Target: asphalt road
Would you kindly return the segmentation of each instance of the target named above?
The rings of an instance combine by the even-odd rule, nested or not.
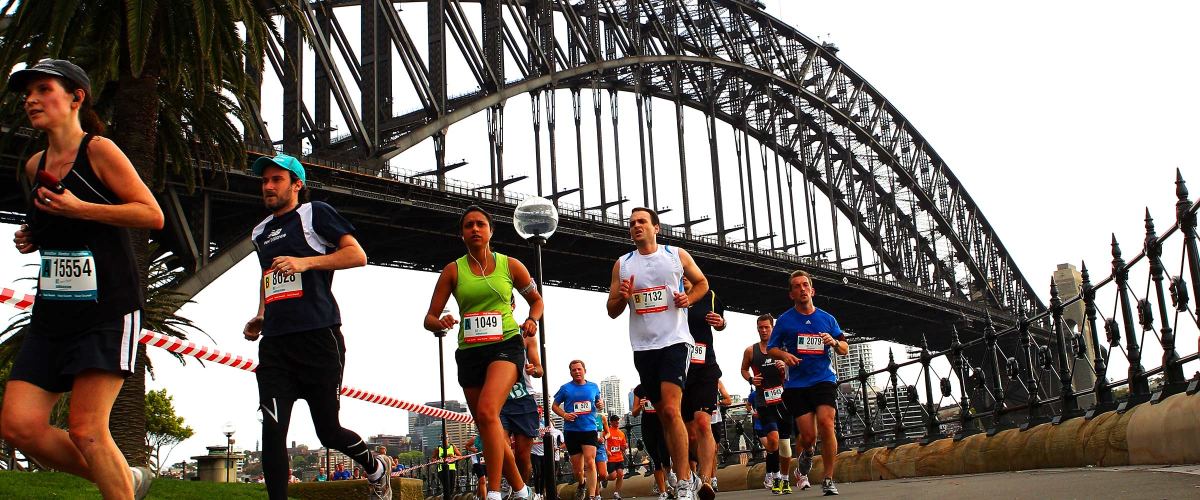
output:
[[[1102,499],[1106,500],[1145,499],[1200,499],[1200,466],[1163,467],[1159,466],[1129,466],[1121,467],[1034,470],[1029,471],[889,480],[837,484],[841,498],[870,498],[938,500],[967,498],[1042,499]],[[721,492],[717,498],[726,500],[761,499],[774,496],[765,490]],[[817,483],[813,489],[781,497],[780,500],[796,500],[821,497],[821,487]]]

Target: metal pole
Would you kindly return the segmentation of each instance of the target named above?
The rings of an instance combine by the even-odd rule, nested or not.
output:
[[[1163,281],[1165,268],[1161,258],[1162,246],[1158,239],[1152,219],[1147,208],[1145,220],[1146,235],[1145,242],[1145,253],[1149,259],[1151,278],[1154,282],[1161,320],[1160,332],[1161,336],[1160,342],[1163,350],[1162,365],[1166,380],[1151,400],[1157,402],[1166,397],[1181,391],[1186,387],[1186,381],[1176,348],[1175,332],[1171,328],[1166,296],[1163,286]]]
[[[1129,398],[1118,407],[1121,411],[1145,401],[1149,398],[1149,386],[1141,361],[1141,351],[1137,338],[1129,296],[1128,277],[1128,269],[1114,234],[1111,241],[1113,259],[1112,263],[1113,273],[1117,285],[1123,323],[1125,328],[1127,339],[1128,376]]]
[[[444,344],[443,340],[447,333],[446,329],[433,334],[438,338],[439,381],[441,408],[446,411],[445,382],[444,351]],[[442,462],[439,466],[441,468],[442,490],[442,498],[446,500],[450,499],[451,487],[450,482],[449,463]],[[441,459],[449,457],[448,442],[448,432],[446,426],[446,418],[444,412],[441,421],[441,452],[438,458]],[[443,315],[448,312],[444,310]]]
[[[227,435],[227,442],[226,467],[226,483],[230,483],[230,460],[232,453],[232,439],[231,435]]]
[[[1100,413],[1110,410],[1114,407],[1111,389],[1107,382],[1106,374],[1107,370],[1107,361],[1099,343],[1096,318],[1097,318],[1097,311],[1095,303],[1095,289],[1092,285],[1086,263],[1081,263],[1082,291],[1085,308],[1085,316],[1093,350],[1093,368],[1095,375],[1095,379],[1093,391],[1095,395],[1095,402],[1084,416],[1089,419]]]
[[[548,394],[548,364],[546,351],[544,317],[544,312],[542,318],[539,318],[539,349],[542,365],[542,390],[543,424],[548,430],[551,426],[550,409]],[[543,459],[545,463],[543,468],[544,496],[544,500],[557,500],[556,479],[554,457],[556,443],[546,443],[546,436],[543,436]],[[535,236],[531,239],[535,246],[537,255],[536,268],[537,278],[536,282],[540,296],[543,292],[543,271],[542,248],[546,241],[543,237]]]

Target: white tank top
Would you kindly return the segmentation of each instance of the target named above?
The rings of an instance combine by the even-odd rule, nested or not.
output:
[[[643,255],[635,250],[620,258],[620,279],[627,280],[632,274],[634,293],[630,300],[629,331],[631,344],[634,351],[658,349],[680,343],[695,344],[690,332],[687,319],[687,309],[676,308],[673,293],[682,291],[683,267],[677,250],[661,243],[653,254]]]

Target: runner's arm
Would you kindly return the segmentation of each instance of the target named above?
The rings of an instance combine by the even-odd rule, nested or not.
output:
[[[510,258],[510,271],[513,282],[514,288],[519,291],[529,305],[529,315],[521,324],[522,331],[531,336],[537,331],[537,321],[542,318],[544,307],[542,298],[526,266],[515,258]]]
[[[723,383],[719,379],[718,384],[718,390],[720,395],[719,404],[723,406],[728,406],[732,404],[732,400]]]
[[[692,284],[691,291],[687,293],[689,304],[698,302],[706,297],[709,291],[709,283],[693,259],[687,251],[683,249],[678,249],[681,263],[683,267],[684,275]]]
[[[533,337],[526,337],[524,340],[525,347],[528,363],[534,372],[529,375],[540,378],[544,375],[544,369],[541,363],[537,340]]]
[[[631,415],[638,416],[642,413],[643,405],[642,399],[639,397],[634,397],[634,405],[631,411]]]
[[[771,347],[768,351],[768,356],[783,361],[786,366],[794,366],[802,361],[796,356],[778,347]]]
[[[623,282],[620,277],[620,264],[618,260],[614,264],[611,275],[609,296],[606,303],[608,315],[614,319],[618,317],[624,312],[628,305],[630,289],[632,287],[631,280]]]
[[[753,385],[759,385],[754,383],[754,377],[750,368],[752,357],[751,347],[745,348],[740,370],[742,378]]]
[[[448,301],[457,279],[457,265],[452,262],[445,267],[440,274],[434,290],[428,310],[423,323],[425,329],[431,332],[437,332],[446,331],[453,327],[457,322],[451,315],[440,316]]]
[[[349,232],[340,237],[337,250],[329,254],[302,258],[290,257],[277,257],[274,262],[278,263],[282,260],[289,259],[300,262],[300,265],[295,266],[295,272],[302,272],[308,270],[317,270],[334,271],[367,265],[367,256],[356,238]]]
[[[81,200],[68,190],[59,195],[43,187],[38,187],[35,203],[38,208],[49,213],[82,220],[88,220],[121,227],[158,230],[163,228],[164,215],[156,200],[126,155],[109,139],[96,137],[84,145],[97,178],[119,199],[113,204],[91,203]],[[44,203],[49,198],[50,204]]]

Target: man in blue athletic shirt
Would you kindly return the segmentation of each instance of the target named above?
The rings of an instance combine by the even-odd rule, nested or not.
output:
[[[597,426],[595,414],[604,408],[598,385],[585,380],[586,366],[582,360],[573,360],[568,364],[572,380],[564,384],[554,396],[552,410],[564,420],[563,429],[567,448],[575,477],[581,481],[576,489],[575,500],[587,499],[599,500],[596,464],[597,441]]]
[[[784,384],[783,401],[789,413],[793,416],[800,435],[798,446],[801,451],[799,473],[806,474],[811,466],[812,449],[819,429],[821,439],[824,471],[823,491],[825,495],[837,495],[838,491],[832,480],[837,451],[835,428],[837,377],[831,361],[831,351],[843,356],[848,353],[848,345],[835,317],[813,305],[812,299],[815,294],[810,275],[806,271],[796,270],[789,277],[789,296],[795,305],[779,316],[768,342],[769,355],[784,362],[789,368],[787,379]]]

